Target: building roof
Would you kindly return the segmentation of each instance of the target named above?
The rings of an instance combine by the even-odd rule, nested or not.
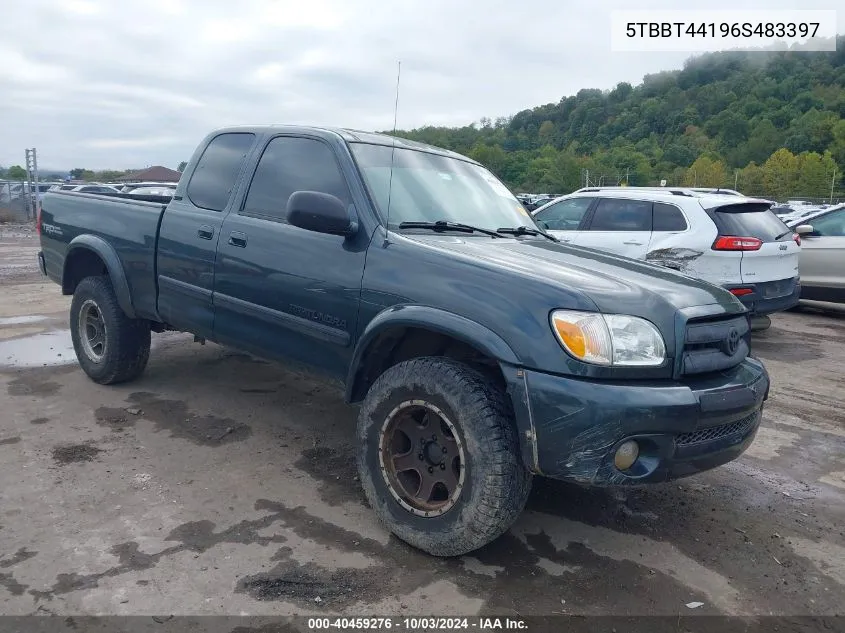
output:
[[[161,166],[153,166],[146,169],[126,175],[116,179],[117,181],[122,182],[148,181],[153,182],[178,182],[181,176],[180,172]]]

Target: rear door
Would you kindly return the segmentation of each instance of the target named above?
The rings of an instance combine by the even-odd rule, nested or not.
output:
[[[589,197],[576,197],[558,201],[538,211],[532,215],[536,221],[544,223],[550,233],[564,242],[570,242],[574,239],[583,220],[596,198]]]
[[[792,287],[788,282],[798,275],[798,271],[801,248],[793,238],[793,232],[771,211],[767,203],[750,202],[746,203],[729,203],[708,209],[708,213],[717,226],[718,236],[715,245],[717,250],[720,243],[734,247],[741,252],[740,272],[742,284],[754,284],[770,282],[783,282],[783,294],[790,294]],[[768,287],[770,295],[763,298],[778,296],[780,286],[775,284]],[[747,238],[740,242],[729,238]]]
[[[191,174],[183,196],[175,197],[168,206],[163,216],[159,233],[157,253],[158,313],[163,320],[176,328],[209,338],[213,335],[214,313],[212,298],[215,263],[218,239],[225,214],[232,203],[233,194],[247,155],[255,141],[254,133],[223,133],[213,138],[204,149]]]
[[[582,246],[598,249],[635,259],[645,259],[652,231],[652,202],[628,198],[599,198],[587,220],[585,229],[578,232],[572,243]]]
[[[842,301],[845,296],[845,209],[839,209],[824,215],[812,218],[804,222],[813,226],[813,233],[802,236],[800,263],[801,283],[805,289],[824,289],[820,292],[802,292],[803,297]]]

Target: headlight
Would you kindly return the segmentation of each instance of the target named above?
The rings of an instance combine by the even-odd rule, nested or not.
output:
[[[664,362],[666,355],[665,345],[661,334],[653,324],[643,318],[621,315],[607,315],[594,313],[557,310],[551,314],[551,325],[558,339],[566,351],[579,360],[593,364],[607,366],[659,366]]]

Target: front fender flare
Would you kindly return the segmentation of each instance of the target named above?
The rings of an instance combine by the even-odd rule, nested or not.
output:
[[[81,249],[91,251],[100,257],[106,267],[120,307],[129,318],[136,318],[136,314],[133,306],[129,287],[125,272],[115,249],[101,237],[89,234],[84,234],[76,237],[69,243],[63,266],[62,277],[64,289],[67,271],[66,267],[67,263],[74,251]]]
[[[357,342],[347,376],[345,397],[348,403],[356,400],[356,388],[361,377],[360,372],[364,364],[366,352],[381,333],[393,328],[412,327],[428,330],[453,337],[464,342],[496,360],[513,365],[519,365],[520,361],[510,346],[497,334],[485,326],[465,317],[433,307],[413,305],[398,305],[387,308],[375,316],[367,325]]]

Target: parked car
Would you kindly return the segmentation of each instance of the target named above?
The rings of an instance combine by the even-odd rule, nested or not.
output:
[[[86,184],[84,185],[78,185],[70,189],[65,190],[68,191],[82,193],[95,193],[99,194],[110,193],[120,193],[116,188],[105,185],[95,184]]]
[[[749,356],[749,321],[742,303],[725,290],[667,269],[598,251],[572,247],[541,231],[506,187],[483,166],[459,154],[385,135],[307,127],[233,127],[211,133],[195,152],[169,205],[71,192],[48,192],[39,218],[41,270],[73,298],[70,309],[71,335],[79,364],[92,380],[106,385],[136,379],[148,363],[151,331],[181,330],[273,360],[293,360],[344,382],[347,402],[362,402],[357,425],[357,470],[371,508],[397,537],[436,556],[461,555],[482,546],[506,531],[524,507],[534,474],[592,485],[637,485],[690,475],[737,458],[753,441],[770,384],[764,365]]]
[[[174,194],[175,188],[156,186],[150,186],[148,187],[138,187],[128,192],[128,195],[133,196],[153,196],[172,197]]]
[[[689,190],[699,193],[702,193],[718,195],[743,196],[745,195],[733,189],[719,188],[694,187]]]
[[[789,224],[803,238],[800,261],[801,285],[801,299],[845,303],[845,204],[841,204],[794,219]]]
[[[150,187],[165,188],[175,190],[177,183],[144,182],[138,182],[136,183],[129,183],[122,185],[122,187],[118,190],[123,193],[130,193],[136,189],[143,187]]]
[[[534,218],[545,225],[553,235],[571,244],[598,249],[672,268],[690,276],[724,287],[737,297],[756,316],[787,309],[797,304],[800,296],[799,272],[800,240],[769,208],[769,201],[740,197],[699,193],[689,189],[669,188],[661,191],[654,188],[612,187],[608,188],[584,188],[544,206],[534,212]]]

